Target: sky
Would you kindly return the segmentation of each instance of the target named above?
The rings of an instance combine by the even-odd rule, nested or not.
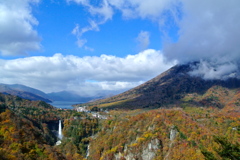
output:
[[[43,91],[47,93],[66,90],[75,92],[83,96],[92,96],[104,93],[115,93],[127,90],[141,84],[165,71],[174,65],[196,61],[201,61],[189,75],[200,76],[206,79],[224,79],[239,76],[240,44],[240,7],[240,0],[234,0],[150,0],[146,1],[138,0],[24,0],[0,0],[0,83],[11,84],[23,84]]]

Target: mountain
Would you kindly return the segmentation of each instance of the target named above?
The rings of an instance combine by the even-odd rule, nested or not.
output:
[[[97,99],[101,96],[97,97],[82,97],[75,93],[67,91],[55,92],[49,93],[47,94],[41,91],[24,85],[16,84],[0,84],[0,92],[5,94],[9,94],[21,97],[22,98],[32,100],[41,100],[46,102],[59,101],[63,101],[82,102],[87,102],[93,99]]]
[[[76,94],[72,92],[64,91],[60,91],[62,92],[55,92],[49,93],[47,94],[50,99],[56,101],[65,101],[80,102],[87,102],[95,98],[91,97],[82,97],[77,94]]]
[[[140,109],[134,110],[116,110],[108,112],[97,112],[101,115],[103,114],[108,118],[99,120],[97,117],[89,113],[80,113],[75,110],[66,110],[58,109],[42,101],[30,101],[12,95],[0,94],[0,159],[6,160],[9,159],[34,159],[38,160],[47,159],[70,159],[74,160],[85,159],[142,159],[146,160],[159,159],[189,159],[190,156],[192,160],[205,159],[239,159],[240,155],[240,114],[239,110],[240,98],[240,92],[238,88],[227,88],[223,86],[214,85],[207,90],[204,94],[192,93],[185,94],[184,98],[180,100],[184,103],[189,102],[202,104],[203,107],[197,107],[187,106],[182,108],[176,107],[169,109],[160,108],[151,110]],[[56,145],[57,137],[56,131],[59,126],[60,118],[64,124],[62,130],[63,138],[60,145]],[[206,107],[209,103],[214,104],[228,102],[224,108]]]
[[[240,79],[230,78],[226,80],[205,80],[200,77],[194,77],[189,75],[189,72],[193,70],[193,66],[197,65],[198,62],[191,63],[182,65],[177,65],[171,68],[163,73],[141,85],[134,88],[121,94],[108,98],[99,100],[89,103],[83,105],[105,107],[112,109],[117,109],[115,108],[123,109],[154,108],[165,107],[182,106],[190,104],[197,106],[202,106],[202,104],[209,106],[215,106],[220,108],[229,103],[235,98],[235,101],[239,95],[240,89]],[[225,101],[222,100],[222,97],[225,97]],[[223,95],[219,93],[225,93]]]
[[[32,100],[41,100],[47,102],[51,102],[51,101],[48,97],[48,95],[41,91],[33,88],[18,84],[11,84],[13,85],[5,84],[0,84],[0,92],[7,94],[9,94],[21,97],[22,98]]]

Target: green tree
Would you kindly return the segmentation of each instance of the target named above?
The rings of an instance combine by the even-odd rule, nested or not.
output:
[[[218,143],[219,145],[220,143],[220,147],[219,149],[215,149],[216,151],[222,158],[234,160],[239,160],[240,158],[240,145],[237,141],[235,144],[229,142],[226,137],[214,136],[214,141]]]

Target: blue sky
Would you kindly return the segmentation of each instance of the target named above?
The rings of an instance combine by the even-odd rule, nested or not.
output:
[[[0,83],[14,84],[18,83],[39,89],[46,92],[55,92],[65,90],[73,91],[83,96],[89,96],[113,92],[120,92],[136,86],[156,76],[178,63],[186,63],[192,61],[198,61],[202,63],[191,74],[208,79],[218,79],[235,75],[239,68],[240,52],[240,29],[240,8],[240,1],[236,0],[227,1],[223,0],[195,0],[151,0],[147,1],[137,0],[98,0],[94,1],[82,0],[0,0]]]
[[[55,53],[61,53],[65,55],[71,54],[79,56],[93,55],[98,56],[102,54],[109,54],[123,57],[129,54],[135,54],[144,49],[148,48],[161,49],[162,47],[162,41],[163,35],[159,28],[158,22],[150,19],[129,19],[122,17],[121,12],[116,10],[112,18],[104,23],[99,25],[99,30],[88,31],[82,35],[82,38],[87,40],[86,44],[82,47],[79,47],[76,43],[76,36],[71,33],[77,24],[81,27],[89,27],[89,20],[97,20],[96,16],[93,16],[87,12],[85,7],[73,2],[67,2],[64,0],[59,1],[42,1],[37,5],[33,5],[33,14],[39,22],[39,25],[35,27],[42,39],[41,43],[43,52],[34,54],[43,55],[51,55]],[[141,31],[149,32],[149,45],[143,48],[136,39]],[[174,25],[170,33],[173,40],[175,40],[177,36],[177,29]],[[91,50],[85,48],[85,46],[91,48]]]

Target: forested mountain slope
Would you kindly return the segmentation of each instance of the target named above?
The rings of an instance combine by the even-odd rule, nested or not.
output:
[[[197,159],[217,160],[226,159],[237,159],[240,155],[240,121],[239,92],[229,92],[223,87],[215,86],[200,96],[189,94],[183,98],[184,104],[182,107],[175,107],[168,109],[161,109],[148,110],[144,109],[128,110],[111,110],[108,114],[107,119],[99,119],[91,115],[91,113],[80,113],[73,110],[63,110],[55,108],[42,101],[31,101],[15,96],[0,94],[0,159],[6,160],[17,159],[63,159],[82,160],[86,159],[93,160],[118,160],[122,159],[130,160],[145,159],[143,160],[164,159]],[[60,119],[64,122],[62,144],[55,146],[56,137],[49,128],[48,122],[58,121]],[[223,97],[217,101],[229,102],[220,107],[215,101],[217,96]],[[184,103],[189,101],[193,104],[202,105],[201,107],[195,107],[189,103]],[[213,97],[211,103],[205,101],[207,97]],[[225,95],[233,95],[230,101]],[[213,104],[209,106],[204,104]]]
[[[233,107],[223,108],[225,109],[211,108],[213,107],[207,108],[185,107],[187,108],[158,109],[141,113],[141,110],[127,111],[111,111],[112,117],[102,123],[102,127],[98,134],[90,140],[90,152],[89,159],[92,160],[100,159],[119,160],[123,159],[128,160],[155,160],[153,159],[162,160],[188,159],[197,160],[219,160],[226,159],[237,160],[240,156],[240,110]]]
[[[10,95],[0,94],[0,159],[3,160],[60,160],[71,159],[75,160],[84,158],[79,154],[79,150],[73,153],[67,152],[67,147],[75,145],[70,141],[65,142],[63,146],[59,147],[55,145],[57,140],[57,134],[51,130],[53,124],[56,124],[58,130],[58,123],[59,119],[70,119],[77,112],[72,110],[63,110],[55,108],[43,101],[32,101],[20,98],[20,97]]]

